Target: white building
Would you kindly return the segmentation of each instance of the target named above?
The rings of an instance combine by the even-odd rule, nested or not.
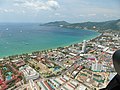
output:
[[[81,84],[77,87],[77,89],[75,90],[90,90],[88,89],[87,88],[87,87]]]
[[[34,70],[34,69],[27,65],[24,66],[19,68],[19,70],[23,73],[26,80],[27,81],[31,79],[34,80],[38,78],[39,78],[39,73]]]
[[[92,63],[92,68],[90,68],[94,71],[102,71],[103,70],[103,66],[100,62],[99,64],[97,61],[94,63]]]
[[[115,72],[112,73],[112,71],[109,75],[109,83],[117,73]]]
[[[35,85],[34,81],[32,80],[33,79],[29,80],[29,82],[31,90],[38,90],[36,86]]]
[[[86,40],[83,41],[82,52],[85,53],[86,51]]]

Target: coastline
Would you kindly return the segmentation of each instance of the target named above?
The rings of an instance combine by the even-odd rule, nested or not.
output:
[[[33,52],[40,51],[40,52],[50,50],[51,49],[52,50],[56,49],[60,47],[64,47],[62,48],[67,47],[71,45],[78,44],[79,42],[79,44],[83,42],[83,39],[82,41],[76,41],[71,43],[58,46],[50,48],[39,50],[35,50],[27,52],[19,53],[21,54],[16,54],[5,56],[0,56],[0,59],[2,59],[6,57],[18,55],[18,56],[24,54],[32,54]],[[97,31],[91,30],[87,30],[89,31],[93,31],[99,33],[99,35],[92,37],[94,38],[88,39],[89,38],[85,39],[84,40],[86,40],[88,42],[95,39],[96,38],[100,37],[100,36],[103,34]]]

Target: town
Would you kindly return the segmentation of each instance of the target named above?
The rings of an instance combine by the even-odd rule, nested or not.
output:
[[[41,51],[37,51],[30,54],[15,55],[7,57],[0,59],[0,90],[98,90],[102,88],[105,88],[106,86],[116,73],[113,66],[112,60],[112,56],[115,51],[120,48],[120,33],[112,32],[103,32],[97,37],[93,39],[87,41],[85,40],[81,43],[79,43],[64,47],[59,47],[56,49],[52,49]]]

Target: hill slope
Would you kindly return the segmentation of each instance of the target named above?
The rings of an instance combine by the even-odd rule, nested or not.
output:
[[[77,23],[70,24],[70,23],[64,21],[60,21],[52,22],[44,24],[44,25],[55,26],[61,26],[65,28],[72,28],[85,29],[95,30],[102,31],[109,31],[113,30],[111,31],[115,30],[119,30],[120,32],[120,19],[116,20],[114,20],[102,22],[91,22]]]
[[[77,23],[66,25],[63,27],[70,28],[74,28],[87,29],[96,30],[100,31],[109,30],[120,30],[120,18],[119,20],[115,20],[102,22],[89,22],[81,23]]]
[[[63,25],[61,26],[69,25],[69,23],[65,21],[57,21],[53,22],[50,22],[42,25],[53,26],[58,26]]]

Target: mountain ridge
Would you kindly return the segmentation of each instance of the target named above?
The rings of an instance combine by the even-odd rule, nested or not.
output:
[[[58,26],[66,28],[73,28],[82,29],[89,30],[90,28],[90,30],[105,31],[114,31],[119,30],[120,32],[120,19],[116,19],[118,20],[112,20],[101,22],[90,22],[76,23],[69,23],[65,21],[60,21],[50,22],[43,25],[52,26]]]
[[[67,25],[71,24],[65,21],[55,21],[53,22],[49,22],[42,25],[53,26],[57,26],[63,25]]]

